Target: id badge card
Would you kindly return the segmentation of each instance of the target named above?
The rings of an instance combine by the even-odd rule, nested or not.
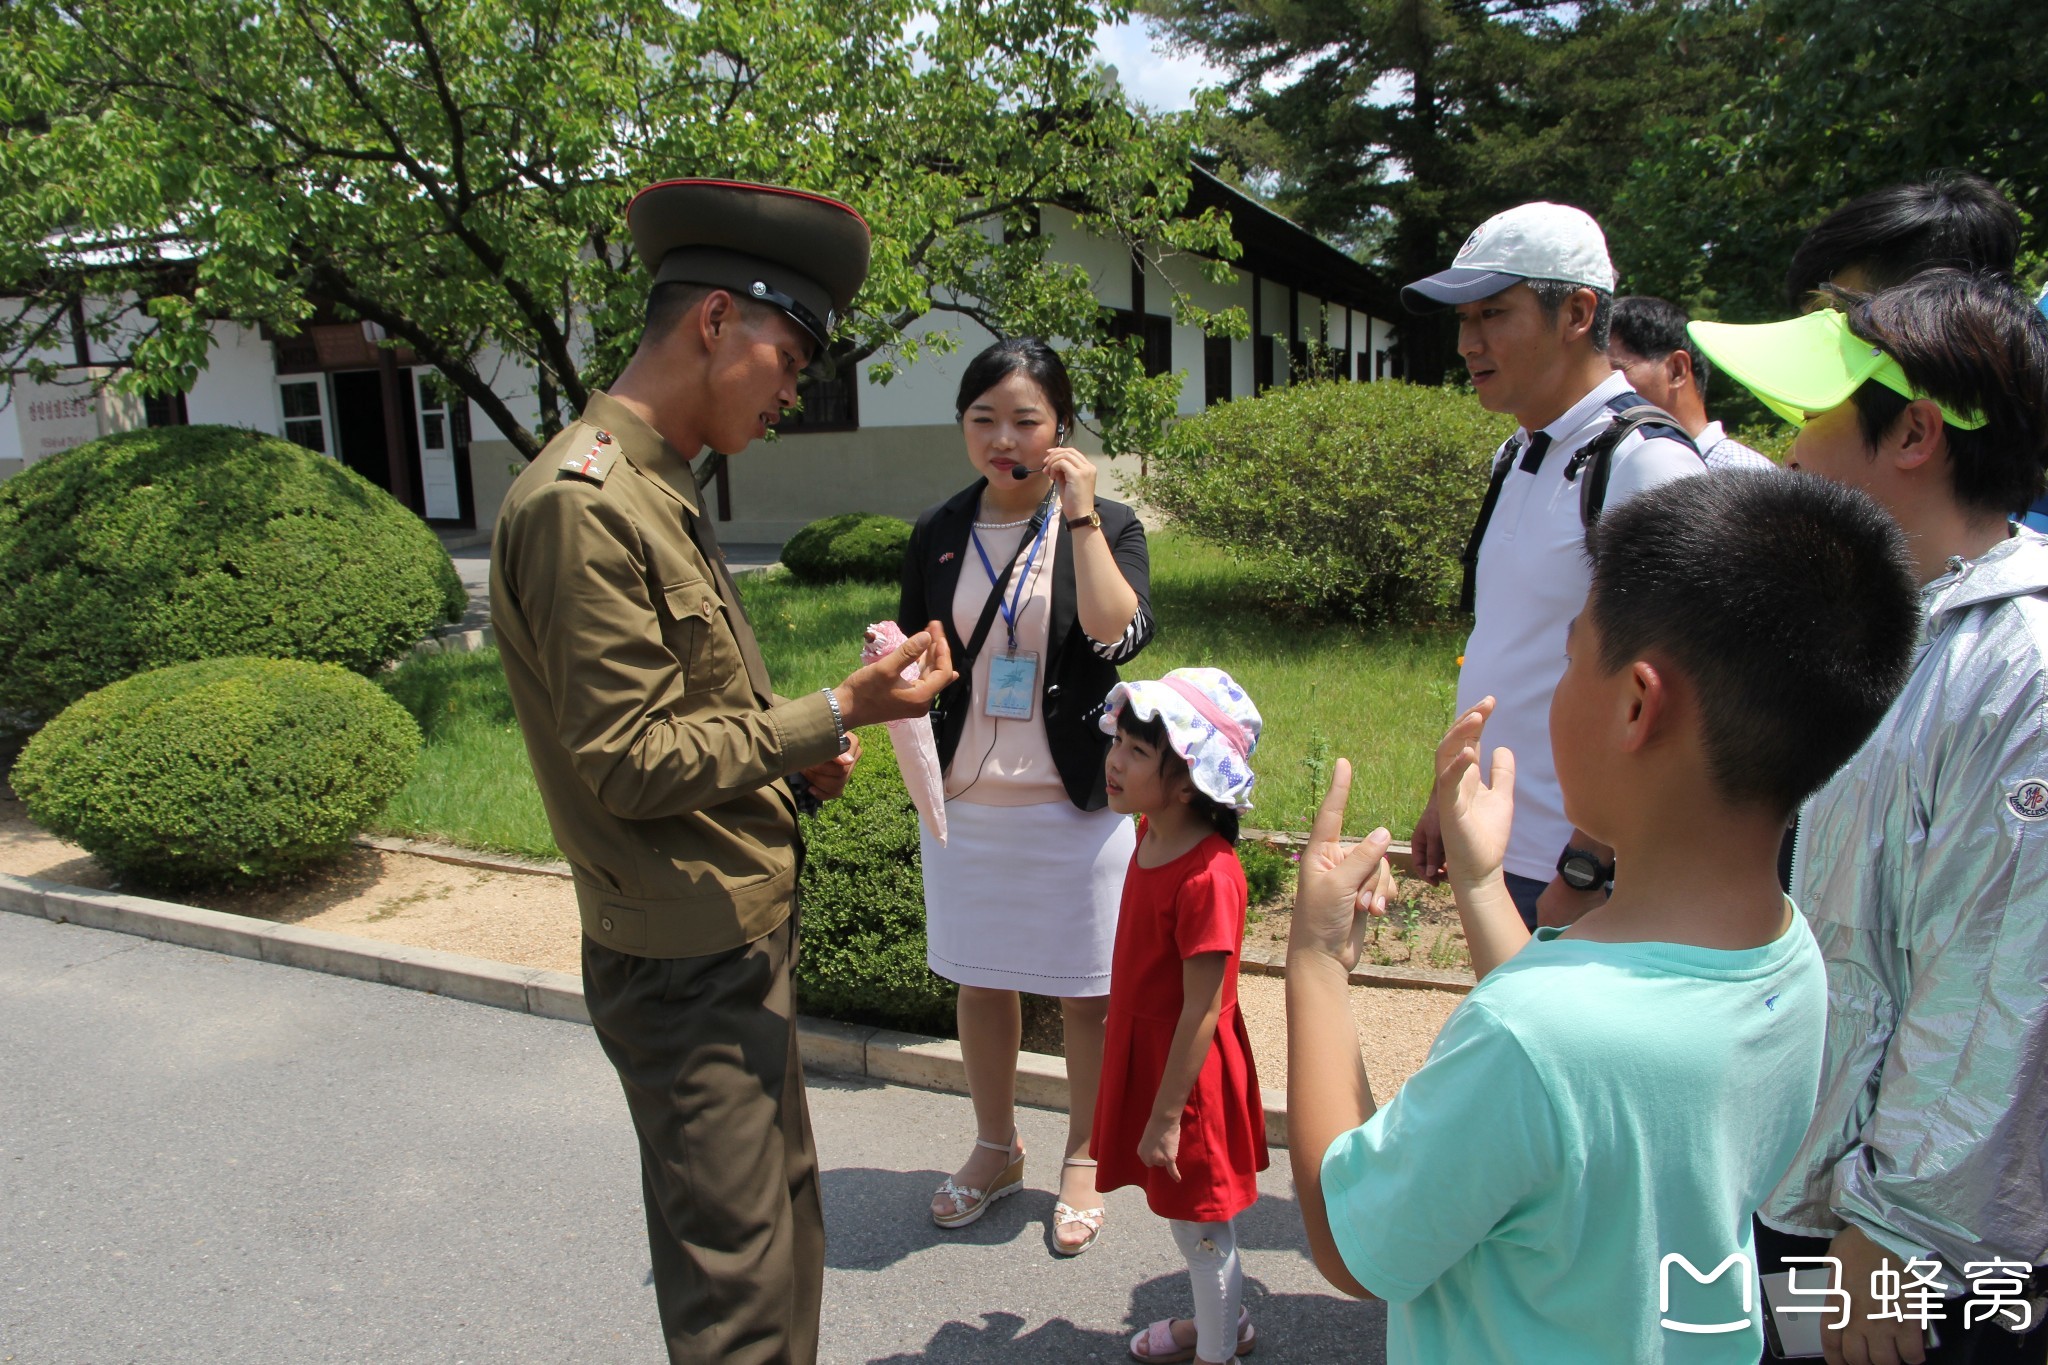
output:
[[[996,719],[1030,720],[1034,714],[1037,691],[1036,679],[1039,665],[1039,654],[1032,652],[995,653],[991,658],[988,693],[985,704],[985,714]]]

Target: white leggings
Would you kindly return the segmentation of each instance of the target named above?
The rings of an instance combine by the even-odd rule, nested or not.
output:
[[[1197,1357],[1208,1362],[1230,1362],[1236,1357],[1237,1326],[1243,1294],[1243,1279],[1233,1221],[1204,1223],[1168,1220],[1176,1243],[1188,1264],[1193,1295]]]

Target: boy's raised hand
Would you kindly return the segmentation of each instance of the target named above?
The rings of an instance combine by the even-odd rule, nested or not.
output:
[[[1501,871],[1512,822],[1515,761],[1510,749],[1494,749],[1490,781],[1482,782],[1477,761],[1485,722],[1495,708],[1495,699],[1489,695],[1455,722],[1437,748],[1434,803],[1440,817],[1448,874],[1453,883],[1473,885]]]
[[[1343,845],[1341,834],[1352,773],[1348,760],[1339,758],[1336,763],[1331,785],[1315,817],[1309,847],[1300,862],[1297,900],[1291,928],[1291,948],[1321,952],[1337,959],[1348,972],[1360,957],[1364,932],[1363,914],[1383,914],[1396,887],[1385,856],[1390,843],[1389,831],[1379,827],[1357,844]]]

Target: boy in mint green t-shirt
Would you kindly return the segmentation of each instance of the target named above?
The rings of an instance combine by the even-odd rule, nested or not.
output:
[[[1811,1116],[1821,1068],[1827,985],[1816,945],[1776,882],[1777,850],[1789,813],[1863,743],[1908,675],[1918,604],[1902,538],[1874,502],[1841,487],[1766,471],[1730,471],[1682,481],[1608,510],[1587,537],[1593,577],[1550,708],[1551,741],[1568,818],[1615,851],[1611,898],[1566,929],[1525,930],[1500,875],[1512,814],[1513,754],[1496,748],[1480,780],[1487,700],[1457,721],[1437,751],[1437,797],[1453,886],[1479,983],[1446,1024],[1423,1067],[1377,1112],[1352,1025],[1347,983],[1369,910],[1384,909],[1386,831],[1348,850],[1338,843],[1350,772],[1341,762],[1304,859],[1288,959],[1289,1119],[1296,1184],[1315,1262],[1338,1288],[1387,1300],[1389,1362],[1755,1362],[1762,1348],[1752,1269],[1751,1216],[1786,1168]]]

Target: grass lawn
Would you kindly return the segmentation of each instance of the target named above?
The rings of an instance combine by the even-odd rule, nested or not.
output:
[[[1127,673],[1150,677],[1187,664],[1226,668],[1245,686],[1262,711],[1266,726],[1253,764],[1259,775],[1251,826],[1305,830],[1337,756],[1350,758],[1356,770],[1347,829],[1360,834],[1383,822],[1405,839],[1426,793],[1431,753],[1454,708],[1462,628],[1367,630],[1349,626],[1302,626],[1280,619],[1245,594],[1228,554],[1175,532],[1152,536],[1157,640]],[[412,659],[385,684],[419,720],[427,741],[418,772],[377,822],[382,829],[532,856],[559,857],[551,841],[494,651]],[[857,663],[861,629],[895,613],[894,585],[803,586],[780,574],[744,576],[739,585],[778,691],[791,695],[836,683]],[[889,746],[879,729],[869,734],[868,761],[889,761]]]

